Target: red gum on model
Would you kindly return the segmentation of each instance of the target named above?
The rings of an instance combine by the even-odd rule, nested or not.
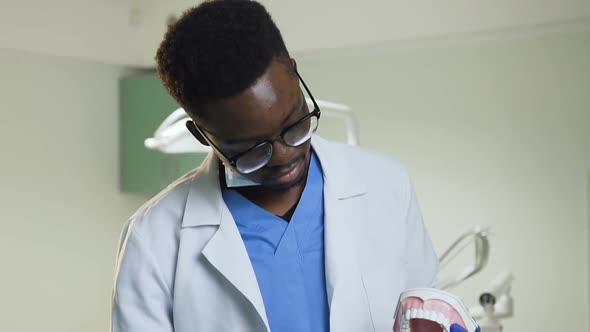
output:
[[[425,288],[418,288],[409,290],[401,294],[395,315],[394,332],[410,332],[410,321],[413,319],[422,319],[432,321],[440,324],[444,331],[449,331],[452,324],[458,324],[470,331],[475,331],[477,324],[459,299],[453,295],[437,289]]]

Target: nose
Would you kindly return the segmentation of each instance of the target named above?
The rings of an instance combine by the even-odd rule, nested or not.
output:
[[[278,139],[273,142],[272,148],[273,147],[272,155],[270,160],[267,165],[268,167],[281,166],[286,166],[290,164],[293,160],[296,154],[296,148],[287,145],[280,139]]]

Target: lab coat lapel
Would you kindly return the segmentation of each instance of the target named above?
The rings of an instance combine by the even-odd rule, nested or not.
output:
[[[330,325],[332,331],[374,331],[359,262],[359,245],[362,223],[367,217],[366,187],[351,167],[346,155],[333,155],[327,142],[317,136],[312,142],[314,150],[318,156],[324,173],[324,208],[325,218],[324,227],[326,282],[327,295],[330,307]]]
[[[270,330],[268,323],[264,305],[255,274],[245,247],[238,229],[228,209],[224,205],[222,212],[220,227],[204,249],[203,254],[212,265],[244,295],[254,307],[264,322],[268,331]]]
[[[218,159],[210,154],[193,181],[193,185],[188,197],[182,227],[196,227],[208,225],[219,225],[218,229],[204,247],[202,252],[206,259],[253,305],[269,332],[270,330],[262,298],[253,268],[237,226],[231,214],[223,200],[219,184]]]

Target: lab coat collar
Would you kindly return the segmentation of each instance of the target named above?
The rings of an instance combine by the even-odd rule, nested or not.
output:
[[[356,170],[352,168],[351,162],[348,155],[341,155],[337,154],[334,148],[333,144],[341,144],[339,143],[331,143],[317,135],[312,138],[312,146],[320,161],[324,176],[324,185],[330,187],[330,194],[335,195],[339,199],[343,199],[361,195],[367,192],[365,183],[361,181],[362,177],[355,174]],[[338,147],[337,151],[342,151],[344,147]],[[353,147],[343,146],[347,149]]]
[[[191,186],[186,203],[182,227],[188,227],[210,225],[220,225],[222,207],[225,206],[222,197],[219,180],[219,170],[218,166],[219,160],[211,151],[193,178]],[[355,171],[346,157],[335,154],[329,145],[333,144],[316,135],[312,139],[312,146],[320,161],[324,175],[325,186],[330,187],[330,194],[334,195],[339,199],[343,199],[361,195],[367,192],[365,185],[361,180],[361,176],[355,176]]]
[[[219,160],[212,151],[210,152],[196,172],[192,180],[191,186],[188,194],[182,223],[183,228],[187,227],[213,225],[220,225],[222,216],[221,212],[224,205],[219,180]]]

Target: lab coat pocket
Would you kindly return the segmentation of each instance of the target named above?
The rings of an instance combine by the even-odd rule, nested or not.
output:
[[[376,332],[385,331],[391,331],[393,327],[393,319],[400,293],[404,290],[405,286],[406,263],[404,259],[400,258],[395,258],[392,263],[376,265],[368,269],[366,273],[363,273],[363,281],[367,294],[370,309]]]
[[[334,291],[330,309],[330,331],[335,332],[367,332],[374,331],[373,324],[369,307],[368,299],[362,278],[359,274],[352,274],[342,278],[336,286]]]

